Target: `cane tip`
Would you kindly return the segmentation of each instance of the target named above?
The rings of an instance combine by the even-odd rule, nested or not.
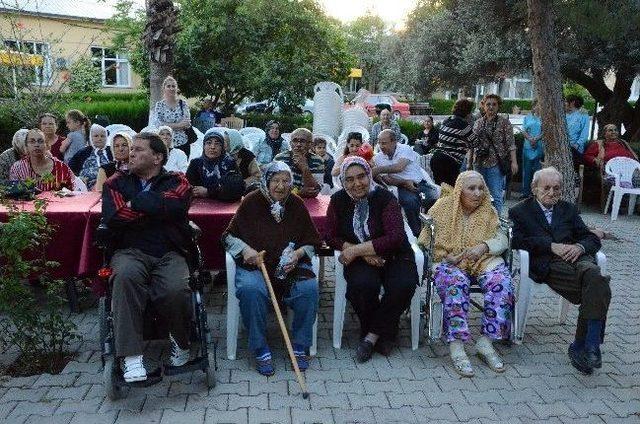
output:
[[[309,397],[309,392],[304,392],[303,395],[303,399],[308,399]]]

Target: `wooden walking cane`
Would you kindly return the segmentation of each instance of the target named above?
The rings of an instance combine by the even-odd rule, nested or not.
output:
[[[303,374],[301,373],[296,360],[288,333],[281,313],[276,295],[273,288],[264,263],[264,259],[265,251],[263,251],[258,254],[258,263],[262,272],[265,282],[269,291],[271,300],[274,308],[281,331],[283,335],[289,356],[296,375],[297,380],[301,388],[304,400],[308,398],[309,394]]]

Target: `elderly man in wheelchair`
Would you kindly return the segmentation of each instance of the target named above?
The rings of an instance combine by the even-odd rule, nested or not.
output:
[[[473,170],[459,174],[454,189],[443,183],[441,196],[428,212],[428,221],[421,233],[419,243],[428,248],[431,257],[425,271],[429,281],[428,301],[430,331],[439,334],[441,328],[431,328],[441,324],[444,339],[449,345],[451,358],[455,371],[462,376],[470,377],[475,374],[463,345],[470,340],[468,316],[470,306],[473,302],[470,297],[472,282],[477,282],[484,297],[481,334],[476,343],[477,354],[494,372],[504,372],[505,365],[493,346],[495,340],[507,340],[511,339],[514,304],[513,287],[510,270],[511,264],[508,234],[503,233],[497,213],[491,204],[489,192],[482,176]],[[442,310],[434,310],[437,295],[440,299]],[[507,252],[507,262],[500,255]]]
[[[191,199],[191,187],[183,174],[165,172],[163,166],[167,159],[167,151],[161,139],[155,134],[141,133],[134,138],[129,159],[129,173],[118,173],[105,182],[102,200],[102,222],[113,234],[111,238],[113,253],[110,263],[112,269],[111,282],[111,302],[106,307],[112,311],[113,337],[116,358],[122,358],[121,371],[125,384],[147,381],[147,371],[143,362],[144,339],[143,334],[149,323],[147,311],[151,306],[157,319],[152,322],[168,332],[172,347],[168,367],[182,367],[190,361],[190,341],[193,312],[191,299],[190,272],[198,265],[193,263],[194,236],[186,218]],[[198,325],[197,333],[202,337],[201,314],[195,320]],[[201,304],[196,306],[204,310]]]

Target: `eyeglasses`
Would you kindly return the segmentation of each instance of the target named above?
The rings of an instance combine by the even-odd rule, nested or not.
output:
[[[31,139],[27,140],[27,144],[34,145],[43,145],[45,144],[45,140],[43,138],[39,138],[37,139]]]

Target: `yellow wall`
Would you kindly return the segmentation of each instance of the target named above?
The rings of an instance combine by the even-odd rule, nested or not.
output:
[[[65,75],[65,71],[56,68],[56,58],[64,58],[69,66],[80,57],[91,57],[90,47],[94,46],[106,48],[109,44],[110,36],[100,22],[92,22],[60,18],[30,16],[26,15],[19,16],[0,12],[0,41],[16,39],[22,41],[49,42],[52,60],[52,73],[54,80],[54,86],[58,86]],[[141,83],[141,78],[130,69],[131,77],[131,87],[127,88],[103,87],[104,92],[126,92],[138,89]]]

